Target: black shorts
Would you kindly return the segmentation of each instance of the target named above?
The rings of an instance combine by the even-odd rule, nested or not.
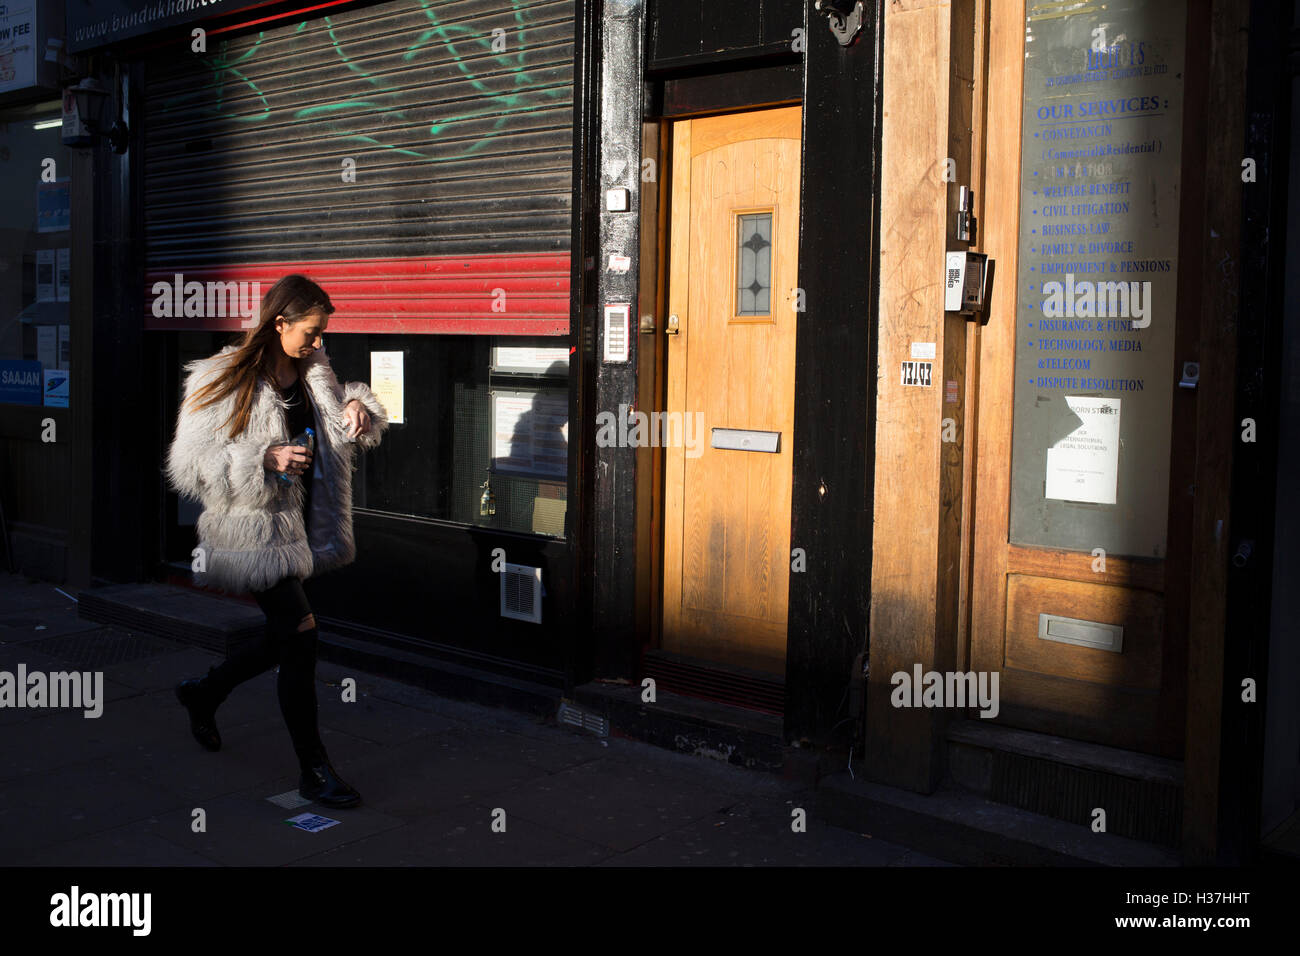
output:
[[[271,624],[275,627],[277,633],[289,633],[297,631],[298,625],[312,610],[304,590],[302,580],[294,575],[282,579],[267,590],[251,592]]]

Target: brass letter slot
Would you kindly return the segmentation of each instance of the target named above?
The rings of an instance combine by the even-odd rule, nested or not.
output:
[[[1122,652],[1122,626],[1040,613],[1038,638],[1118,653]]]

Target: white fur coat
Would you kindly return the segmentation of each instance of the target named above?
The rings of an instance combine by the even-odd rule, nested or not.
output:
[[[377,447],[388,424],[387,412],[364,382],[339,383],[322,347],[298,363],[313,409],[317,445],[313,460],[310,530],[304,528],[302,481],[287,483],[263,466],[267,447],[289,442],[284,402],[271,382],[258,381],[247,428],[233,441],[222,426],[234,405],[235,395],[195,412],[182,404],[166,464],[167,479],[176,491],[203,504],[196,528],[200,553],[195,557],[195,583],[233,593],[262,590],[293,574],[303,579],[349,563],[356,557],[352,525],[352,477],[357,449]],[[186,364],[185,399],[217,373],[237,347],[231,344],[215,355]],[[349,442],[343,411],[352,399],[359,400],[371,416],[371,431]]]

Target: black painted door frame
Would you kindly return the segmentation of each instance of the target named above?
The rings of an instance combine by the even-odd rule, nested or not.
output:
[[[790,93],[804,108],[799,274],[806,305],[797,333],[791,547],[802,549],[804,571],[792,570],[788,611],[785,739],[847,745],[859,722],[849,717],[856,663],[867,649],[874,465],[878,224],[880,5],[872,2],[861,34],[850,47],[841,46],[824,21],[802,4],[804,53],[792,55],[779,21],[754,45],[717,43],[718,53],[676,59],[656,76],[652,54],[643,84],[644,120],[744,109],[790,101]],[[635,679],[641,649],[635,624],[636,536],[652,526],[644,514],[635,516],[635,501],[636,461],[630,449],[600,449],[595,457],[608,460],[595,487],[595,510],[617,515],[602,537],[607,554],[618,559],[593,581],[593,611],[597,622],[597,676]],[[635,360],[605,387],[598,383],[598,408],[612,408],[637,396]],[[625,110],[601,116],[602,132],[621,123],[632,136]],[[653,5],[645,28],[653,42],[660,5]],[[641,53],[630,40],[620,49],[626,57]],[[603,233],[597,261],[603,265],[606,251]],[[618,75],[630,84],[629,62]],[[633,323],[639,313],[633,288]],[[661,541],[652,549],[662,558]]]
[[[805,4],[804,106],[799,273],[806,306],[797,331],[791,548],[803,550],[807,569],[790,575],[785,723],[786,739],[847,746],[862,723],[850,713],[863,675],[856,661],[867,652],[872,551],[878,300],[880,109],[881,0],[867,0],[863,29],[852,46],[841,46],[822,17]]]

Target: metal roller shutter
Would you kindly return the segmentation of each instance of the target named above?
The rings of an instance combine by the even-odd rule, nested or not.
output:
[[[340,309],[330,327],[345,331],[562,334],[568,330],[573,121],[574,3],[570,0],[452,0],[392,0],[230,38],[209,37],[209,52],[150,62],[146,67],[143,144],[148,327],[156,328],[239,328],[239,317],[158,316],[153,308],[155,283],[270,282],[288,272],[301,271],[324,283]]]

